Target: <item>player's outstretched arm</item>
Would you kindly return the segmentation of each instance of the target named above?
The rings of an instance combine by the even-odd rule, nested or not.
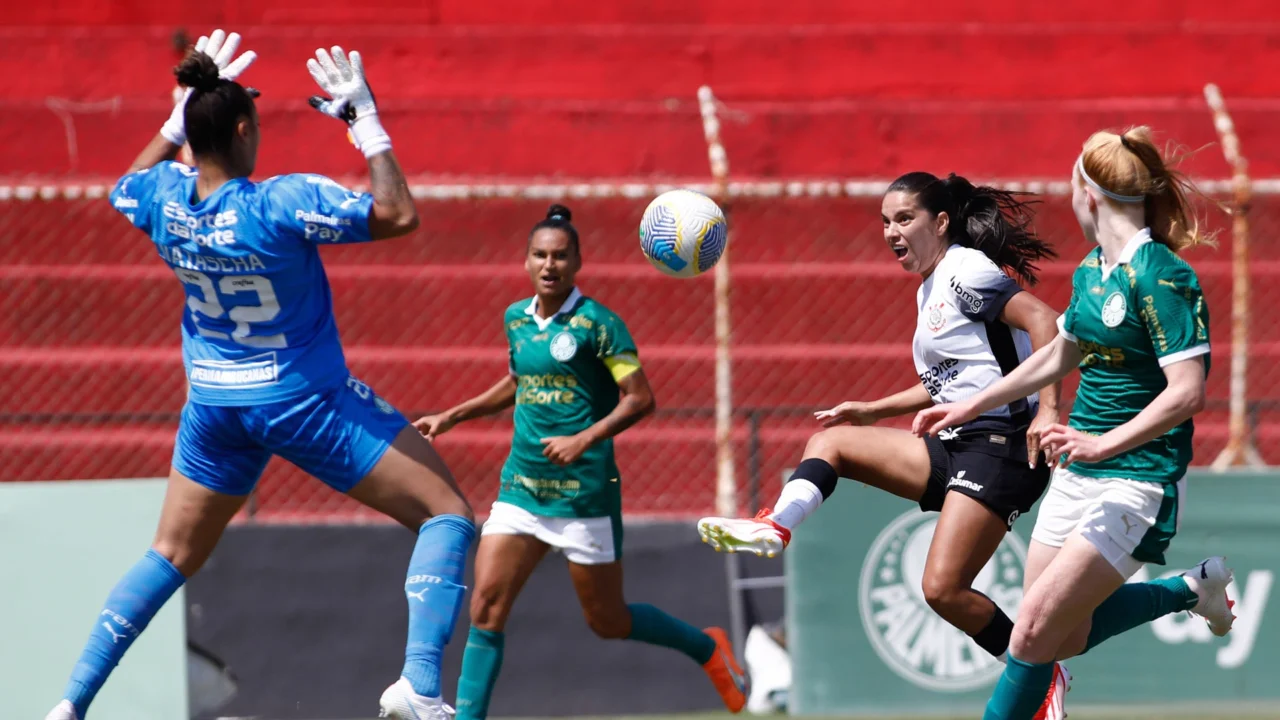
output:
[[[403,236],[417,228],[420,221],[405,176],[390,149],[369,159],[371,190],[375,202],[369,220],[370,233],[374,240]]]
[[[1028,292],[1019,292],[1006,303],[999,318],[1008,325],[1026,331],[1030,338],[1033,352],[1050,345],[1058,334],[1057,321],[1058,313],[1038,298]],[[1039,411],[1026,431],[1028,462],[1034,468],[1038,462],[1041,448],[1041,435],[1050,427],[1061,422],[1059,400],[1061,393],[1061,379],[1039,390]]]
[[[912,413],[932,406],[932,400],[926,388],[921,384],[915,384],[910,388],[878,400],[869,402],[847,401],[827,410],[814,412],[815,419],[823,423],[824,427],[832,427],[843,424],[860,425],[872,425],[880,420]]]
[[[419,219],[404,175],[392,151],[390,138],[380,123],[375,99],[367,81],[359,52],[352,51],[349,57],[340,46],[334,46],[329,50],[317,49],[315,58],[308,60],[307,67],[314,80],[329,97],[313,96],[308,101],[318,111],[347,123],[352,141],[365,156],[369,166],[371,190],[374,202],[369,218],[370,237],[375,240],[402,236],[417,228]]]
[[[413,424],[429,440],[448,431],[456,424],[476,418],[494,414],[514,405],[517,388],[516,378],[509,374],[482,393],[441,413],[422,417]]]
[[[1127,422],[1099,436],[1085,434],[1067,426],[1055,425],[1045,432],[1042,439],[1048,453],[1054,456],[1063,455],[1063,467],[1075,462],[1096,462],[1128,451],[1160,437],[1192,417],[1203,409],[1206,401],[1204,357],[1197,356],[1163,367],[1167,382],[1166,388],[1134,417]]]
[[[187,89],[158,133],[148,144],[129,167],[127,174],[152,167],[161,162],[175,159],[186,141],[184,115],[185,105],[192,90]],[[200,36],[193,51],[205,53],[213,58],[220,70],[219,77],[229,80],[235,80],[255,61],[256,53],[249,50],[233,60],[241,39],[238,33],[225,34],[223,30],[217,29],[208,36]]]
[[[1036,352],[1007,376],[965,402],[938,405],[919,412],[913,423],[913,432],[918,435],[935,435],[945,429],[957,426],[975,418],[984,412],[1027,396],[1047,386],[1060,381],[1078,365],[1083,356],[1075,343],[1060,334],[1050,343]]]

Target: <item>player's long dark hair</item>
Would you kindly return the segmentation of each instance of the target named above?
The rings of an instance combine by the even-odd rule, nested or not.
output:
[[[568,207],[558,204],[553,204],[549,208],[544,219],[534,225],[529,234],[529,240],[540,229],[554,229],[565,232],[576,255],[580,255],[579,237],[578,232],[571,222],[572,214]]]
[[[887,192],[901,191],[915,195],[919,205],[935,216],[946,211],[949,218],[947,236],[950,242],[979,250],[1004,270],[1018,276],[1033,286],[1037,281],[1037,261],[1055,258],[1057,253],[1045,242],[1039,238],[1031,227],[1034,214],[1031,207],[1037,201],[1019,199],[1027,194],[976,185],[953,173],[942,179],[926,172],[912,172],[901,176],[890,185]]]
[[[179,84],[192,90],[184,109],[184,121],[188,142],[194,155],[229,157],[235,139],[237,122],[242,117],[254,117],[254,102],[250,93],[236,82],[220,78],[219,69],[213,59],[203,52],[192,50],[174,70]]]

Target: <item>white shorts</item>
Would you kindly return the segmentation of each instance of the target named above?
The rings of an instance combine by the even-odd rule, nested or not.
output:
[[[523,535],[532,536],[564,554],[569,562],[582,565],[594,565],[614,562],[617,557],[613,517],[569,518],[539,516],[515,505],[499,501],[494,503],[481,531],[481,535]]]
[[[1041,502],[1032,540],[1051,547],[1061,547],[1072,533],[1077,532],[1093,545],[1126,580],[1147,562],[1164,564],[1164,553],[1180,524],[1182,503],[1185,496],[1185,476],[1172,486],[1118,478],[1096,478],[1081,476],[1068,469],[1059,468],[1054,471],[1048,491]]]

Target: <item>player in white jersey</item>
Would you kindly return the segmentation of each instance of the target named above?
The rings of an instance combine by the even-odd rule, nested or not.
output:
[[[1007,650],[1013,623],[995,603],[971,586],[1019,515],[1028,511],[1046,488],[1050,472],[1039,450],[1039,432],[1059,420],[1057,385],[1017,398],[935,438],[918,438],[906,430],[872,427],[877,421],[972,396],[1003,378],[1036,349],[1051,343],[1057,332],[1055,311],[1019,286],[1006,270],[1034,284],[1037,262],[1055,254],[1031,229],[1030,204],[1009,192],[975,185],[953,174],[943,180],[923,171],[904,175],[890,185],[881,203],[885,240],[905,270],[921,275],[913,353],[920,384],[873,402],[850,401],[814,414],[827,428],[810,438],[802,460],[783,490],[774,510],[764,509],[753,519],[705,518],[697,526],[702,539],[719,550],[772,556],[786,547],[792,531],[834,491],[839,477],[850,478],[916,502],[925,511],[941,511],[923,575],[923,594],[931,608],[995,657]]]

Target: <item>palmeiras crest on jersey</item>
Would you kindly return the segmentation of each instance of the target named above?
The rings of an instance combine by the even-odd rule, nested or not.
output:
[[[859,583],[859,605],[863,626],[875,651],[894,673],[919,687],[940,692],[964,692],[992,684],[1001,674],[1005,665],[980,648],[969,636],[947,623],[925,603],[921,579],[939,515],[912,509],[895,518],[875,539],[865,559]],[[988,596],[1013,618],[1022,600],[1022,583],[1027,545],[1012,531],[1005,536],[992,559],[979,571],[972,588]]]
[[[1103,323],[1106,327],[1113,328],[1118,326],[1123,322],[1127,309],[1125,298],[1120,292],[1114,292],[1106,298],[1101,310],[1101,318]]]
[[[572,334],[566,331],[562,331],[553,337],[549,347],[550,353],[554,359],[560,362],[566,362],[572,359],[576,353],[578,346],[577,341]]]

